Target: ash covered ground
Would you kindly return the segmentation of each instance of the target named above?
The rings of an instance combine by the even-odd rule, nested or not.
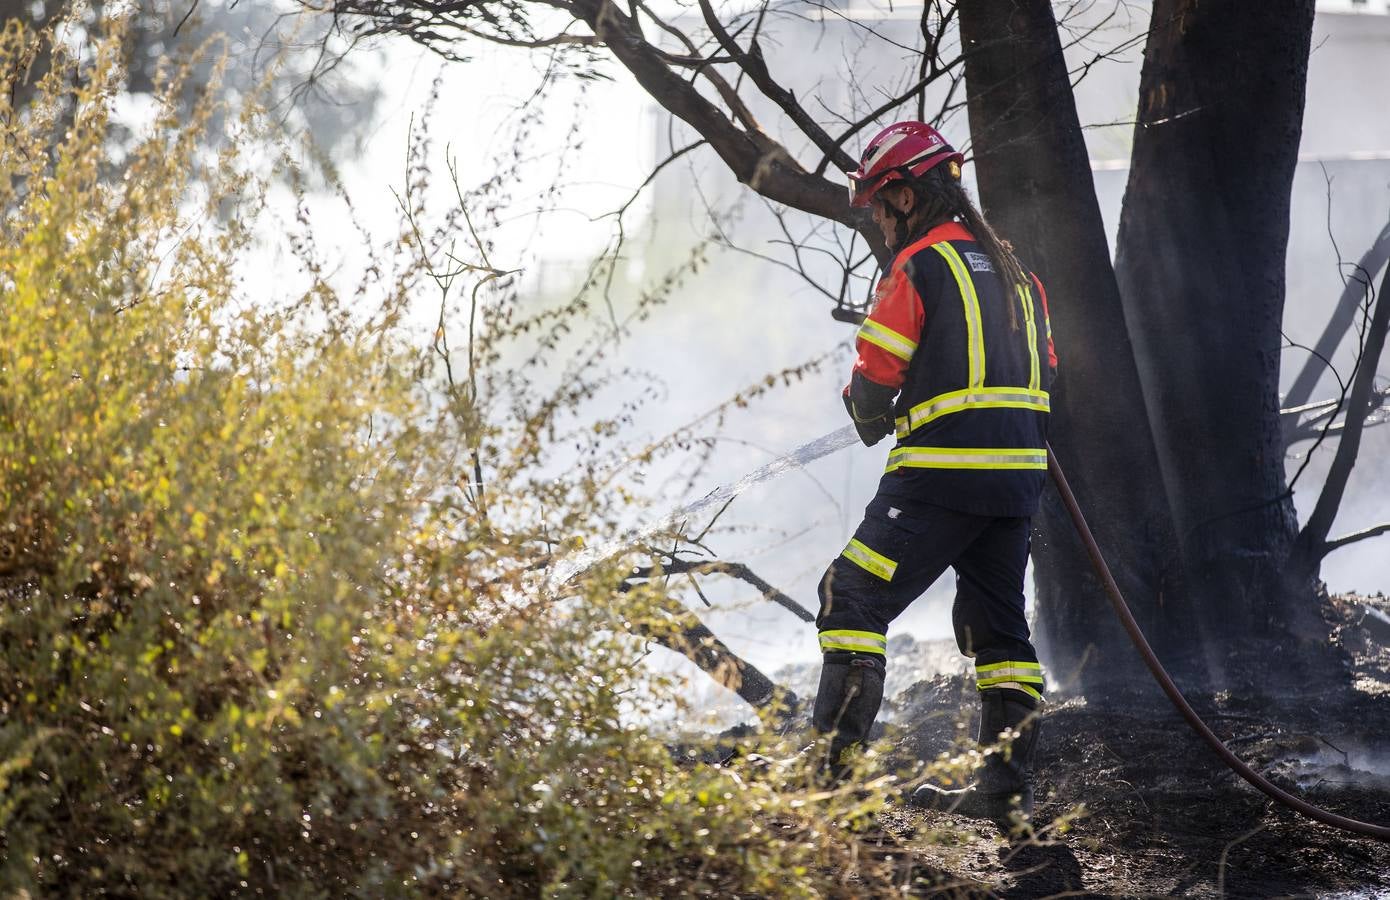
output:
[[[865,839],[866,852],[893,859],[909,894],[1018,897],[1334,897],[1361,900],[1390,897],[1390,845],[1307,821],[1276,804],[1228,770],[1184,723],[1154,685],[1139,685],[1123,703],[1100,710],[1077,698],[1049,705],[1039,746],[1037,840],[1010,844],[994,826],[943,814],[889,806]],[[1335,634],[1353,662],[1352,686],[1309,696],[1254,700],[1229,692],[1188,698],[1212,728],[1242,758],[1281,787],[1333,812],[1378,824],[1390,824],[1390,599],[1343,596],[1331,598]],[[960,710],[973,708],[973,687],[963,673],[917,682],[892,701],[885,764],[902,767],[945,751],[973,724],[960,721]],[[1052,824],[1077,812],[1084,807],[1061,834]]]

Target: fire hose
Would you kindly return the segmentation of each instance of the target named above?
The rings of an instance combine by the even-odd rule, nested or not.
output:
[[[1359,821],[1319,808],[1277,787],[1236,756],[1206,724],[1186,700],[1153,651],[1128,606],[1092,534],[1053,450],[1048,446],[1048,465],[1050,474],[1117,615],[1159,686],[1189,725],[1234,773],[1275,801],[1304,816],[1342,830],[1390,842],[1390,827]],[[549,581],[552,590],[588,568],[657,533],[719,503],[727,503],[755,485],[759,485],[859,442],[854,426],[845,426],[806,444],[730,484],[723,485],[701,499],[606,544],[572,554],[558,563]]]
[[[1107,594],[1115,612],[1157,683],[1188,724],[1222,760],[1229,768],[1250,784],[1280,804],[1306,817],[1342,830],[1390,842],[1390,828],[1345,817],[1313,805],[1277,787],[1236,756],[1206,724],[1187,701],[1154,653],[1128,606],[1091,532],[1055,454],[1049,445],[1048,450],[1049,472]]]

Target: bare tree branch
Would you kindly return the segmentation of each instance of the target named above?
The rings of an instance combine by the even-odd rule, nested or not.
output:
[[[853,214],[843,200],[843,189],[827,180],[806,172],[782,146],[762,132],[740,130],[713,106],[696,88],[673,72],[637,31],[633,21],[610,0],[576,0],[572,9],[594,32],[648,93],[672,113],[703,135],[739,181],[774,201],[854,227],[865,226],[864,216]]]
[[[1327,537],[1341,503],[1352,470],[1356,462],[1365,421],[1371,409],[1371,399],[1377,367],[1383,351],[1390,320],[1390,302],[1386,302],[1386,294],[1390,289],[1390,268],[1387,269],[1376,298],[1363,349],[1353,380],[1344,432],[1317,503],[1298,539],[1298,550],[1305,555],[1304,565],[1327,554]]]
[[[1326,554],[1351,544],[1390,532],[1390,522],[1387,522],[1325,542],[1323,549]]]
[[[1320,411],[1308,421],[1299,422],[1297,416],[1282,419],[1281,426],[1286,451],[1296,441],[1310,439],[1315,442],[1303,455],[1303,461],[1288,483],[1285,494],[1290,497],[1310,464],[1314,454],[1326,439],[1345,430],[1346,423],[1351,419],[1348,404],[1348,395],[1355,383],[1343,380],[1329,361],[1324,360],[1337,379],[1340,391],[1339,396],[1331,401],[1332,409]],[[1361,366],[1365,354],[1371,308],[1375,295],[1367,275],[1366,281],[1356,281],[1361,287],[1359,297],[1364,297],[1366,302],[1355,367]],[[1385,395],[1375,389],[1372,381],[1370,406],[1361,413],[1360,421],[1363,427],[1370,415],[1384,403]],[[1339,424],[1336,417],[1348,410]],[[1319,428],[1316,423],[1325,419],[1327,423]],[[1357,309],[1363,308],[1358,300]]]
[[[504,35],[488,33],[466,25],[460,24],[454,26],[459,32],[499,45],[527,49],[541,49],[565,45],[587,47],[598,46],[598,41],[593,35],[575,35],[563,33],[548,37],[529,40],[509,37]],[[679,62],[674,57],[671,62]]]
[[[602,218],[614,216],[621,217],[639,197],[644,189],[649,186],[664,169],[686,154],[706,144],[702,138],[683,147],[673,151],[657,164],[652,169],[642,183],[637,186],[630,197],[617,209],[596,218]]]
[[[795,709],[798,699],[727,647],[693,613],[673,601],[665,610],[672,618],[675,630],[666,633],[654,628],[642,628],[641,632],[663,646],[685,656],[722,685],[733,691],[757,709],[775,702],[784,714]],[[690,577],[697,593],[707,605],[711,605],[693,578],[698,574],[723,574],[753,585],[766,598],[790,611],[804,622],[814,622],[814,616],[796,601],[758,576],[745,564],[715,560],[695,560],[678,558],[678,546],[655,554],[662,559],[659,565],[634,568],[619,588],[624,591],[632,589],[637,582],[683,574]],[[701,548],[700,542],[708,531],[708,526],[698,537],[683,540]],[[716,516],[715,520],[729,507],[726,503]]]
[[[1345,401],[1344,397],[1304,405],[1293,410],[1281,410],[1281,415],[1297,415],[1302,412],[1317,411],[1311,417],[1300,422],[1288,434],[1285,448],[1290,448],[1303,441],[1338,436],[1345,430],[1346,420],[1336,421],[1336,417],[1341,411]],[[1390,405],[1390,388],[1376,388],[1372,392],[1364,426],[1368,428],[1383,424],[1386,420],[1372,420],[1371,416]],[[1319,426],[1324,420],[1328,420],[1328,424]]]
[[[834,139],[834,144],[839,147],[866,127],[923,92],[929,86],[941,77],[949,74],[953,80],[952,95],[956,86],[963,77],[963,73],[956,71],[966,56],[961,54],[943,67],[929,72],[901,94],[890,99],[853,123]],[[828,154],[821,161],[815,170],[815,174],[822,174],[831,162],[831,158]]]
[[[674,603],[664,610],[669,617],[669,627],[663,628],[652,625],[641,625],[634,630],[655,642],[688,658],[717,682],[736,694],[755,709],[775,705],[785,714],[795,709],[800,702],[794,693],[780,686],[755,666],[733,652],[706,626],[687,610]]]
[[[841,143],[834,142],[824,130],[804,109],[791,91],[781,86],[771,75],[760,47],[755,37],[747,52],[742,50],[720,21],[708,0],[698,0],[706,24],[722,47],[749,77],[762,93],[774,102],[803,133],[829,158],[842,170],[847,172],[857,168],[857,161],[842,149]]]
[[[1307,403],[1296,407],[1284,408],[1280,410],[1280,416],[1297,416],[1311,412],[1315,413],[1320,417],[1327,415],[1339,405],[1340,401],[1336,399],[1329,399]]]
[[[678,29],[664,22],[640,2],[632,4],[664,30],[676,37],[692,56],[677,58],[646,41],[639,23],[607,0],[585,0],[576,4],[549,3],[572,14],[594,31],[594,40],[605,45],[651,95],[677,117],[700,133],[739,179],[770,200],[859,229],[867,225],[867,216],[844,205],[840,186],[804,171],[781,144],[766,136],[735,90],[711,66],[717,59],[700,57],[698,46]],[[382,2],[378,0],[333,0],[331,7],[336,14],[361,16],[369,19],[368,33],[397,32],[448,56],[456,56],[439,47],[448,29],[490,41],[497,36],[465,22],[466,17],[480,18],[504,37],[503,43],[526,39],[526,46],[554,41],[532,35],[520,3],[472,3]],[[685,77],[669,68],[673,65],[692,66],[712,84],[739,124],[729,121]],[[886,252],[873,232],[865,231],[869,244],[879,254]],[[487,17],[487,10],[494,5],[506,15]]]
[[[1357,312],[1375,274],[1390,261],[1390,222],[1388,222],[1371,245],[1363,254],[1355,266],[1320,337],[1312,350],[1312,354],[1295,378],[1283,401],[1286,407],[1300,406],[1309,402],[1313,389],[1343,337],[1352,326]]]
[[[761,132],[761,127],[734,87],[713,67],[712,62],[723,61],[711,56],[709,65],[701,66],[698,71],[716,90],[735,118],[747,129],[751,131]],[[645,4],[638,0],[633,0],[633,6],[644,13],[659,27],[682,43],[692,55],[698,53],[698,47],[686,33],[661,19]],[[640,30],[640,22],[634,17],[634,21]]]
[[[816,617],[802,605],[755,574],[746,564],[713,560],[687,560],[668,557],[659,567],[640,567],[635,570],[629,579],[648,579],[655,576],[681,574],[722,574],[746,582],[759,590],[763,599],[769,600],[790,611],[804,622],[813,623]]]

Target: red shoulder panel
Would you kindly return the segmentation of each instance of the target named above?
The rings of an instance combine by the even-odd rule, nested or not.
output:
[[[1030,273],[1034,283],[1037,288],[1042,308],[1044,325],[1047,343],[1047,349],[1050,367],[1056,369],[1058,365],[1058,358],[1055,351],[1049,317],[1047,297],[1044,287],[1036,274]]]
[[[857,358],[853,369],[875,383],[897,389],[903,384],[909,363],[920,339],[924,320],[923,304],[910,279],[896,263],[877,287],[875,305],[862,325],[856,339]]]

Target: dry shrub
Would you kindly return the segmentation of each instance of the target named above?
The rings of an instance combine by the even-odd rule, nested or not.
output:
[[[555,557],[631,518],[633,501],[595,446],[621,424],[585,411],[607,385],[587,342],[557,389],[542,393],[508,362],[582,324],[582,304],[528,314],[505,291],[461,208],[444,218],[472,262],[437,266],[440,233],[421,230],[413,200],[395,265],[374,266],[363,291],[341,298],[301,235],[308,288],[282,302],[244,296],[236,274],[264,186],[244,155],[266,145],[256,109],[220,110],[214,84],[189,113],[175,69],[164,86],[157,119],[135,143],[113,156],[111,108],[122,87],[121,23],[109,21],[80,58],[62,41],[7,26],[0,47],[4,79],[23,78],[38,54],[52,55],[32,105],[13,110],[0,89],[0,211],[0,789],[0,889],[41,894],[385,896],[451,893],[482,896],[861,893],[887,887],[887,873],[857,863],[853,838],[833,824],[873,810],[882,793],[807,791],[806,765],[722,768],[678,763],[643,726],[638,696],[668,697],[673,689],[642,666],[643,634],[669,626],[670,599],[655,585],[619,593],[619,563],[595,566],[552,593],[544,577]],[[443,314],[423,339],[407,310],[435,289],[468,327]],[[203,132],[215,114],[230,130],[212,151]]]

